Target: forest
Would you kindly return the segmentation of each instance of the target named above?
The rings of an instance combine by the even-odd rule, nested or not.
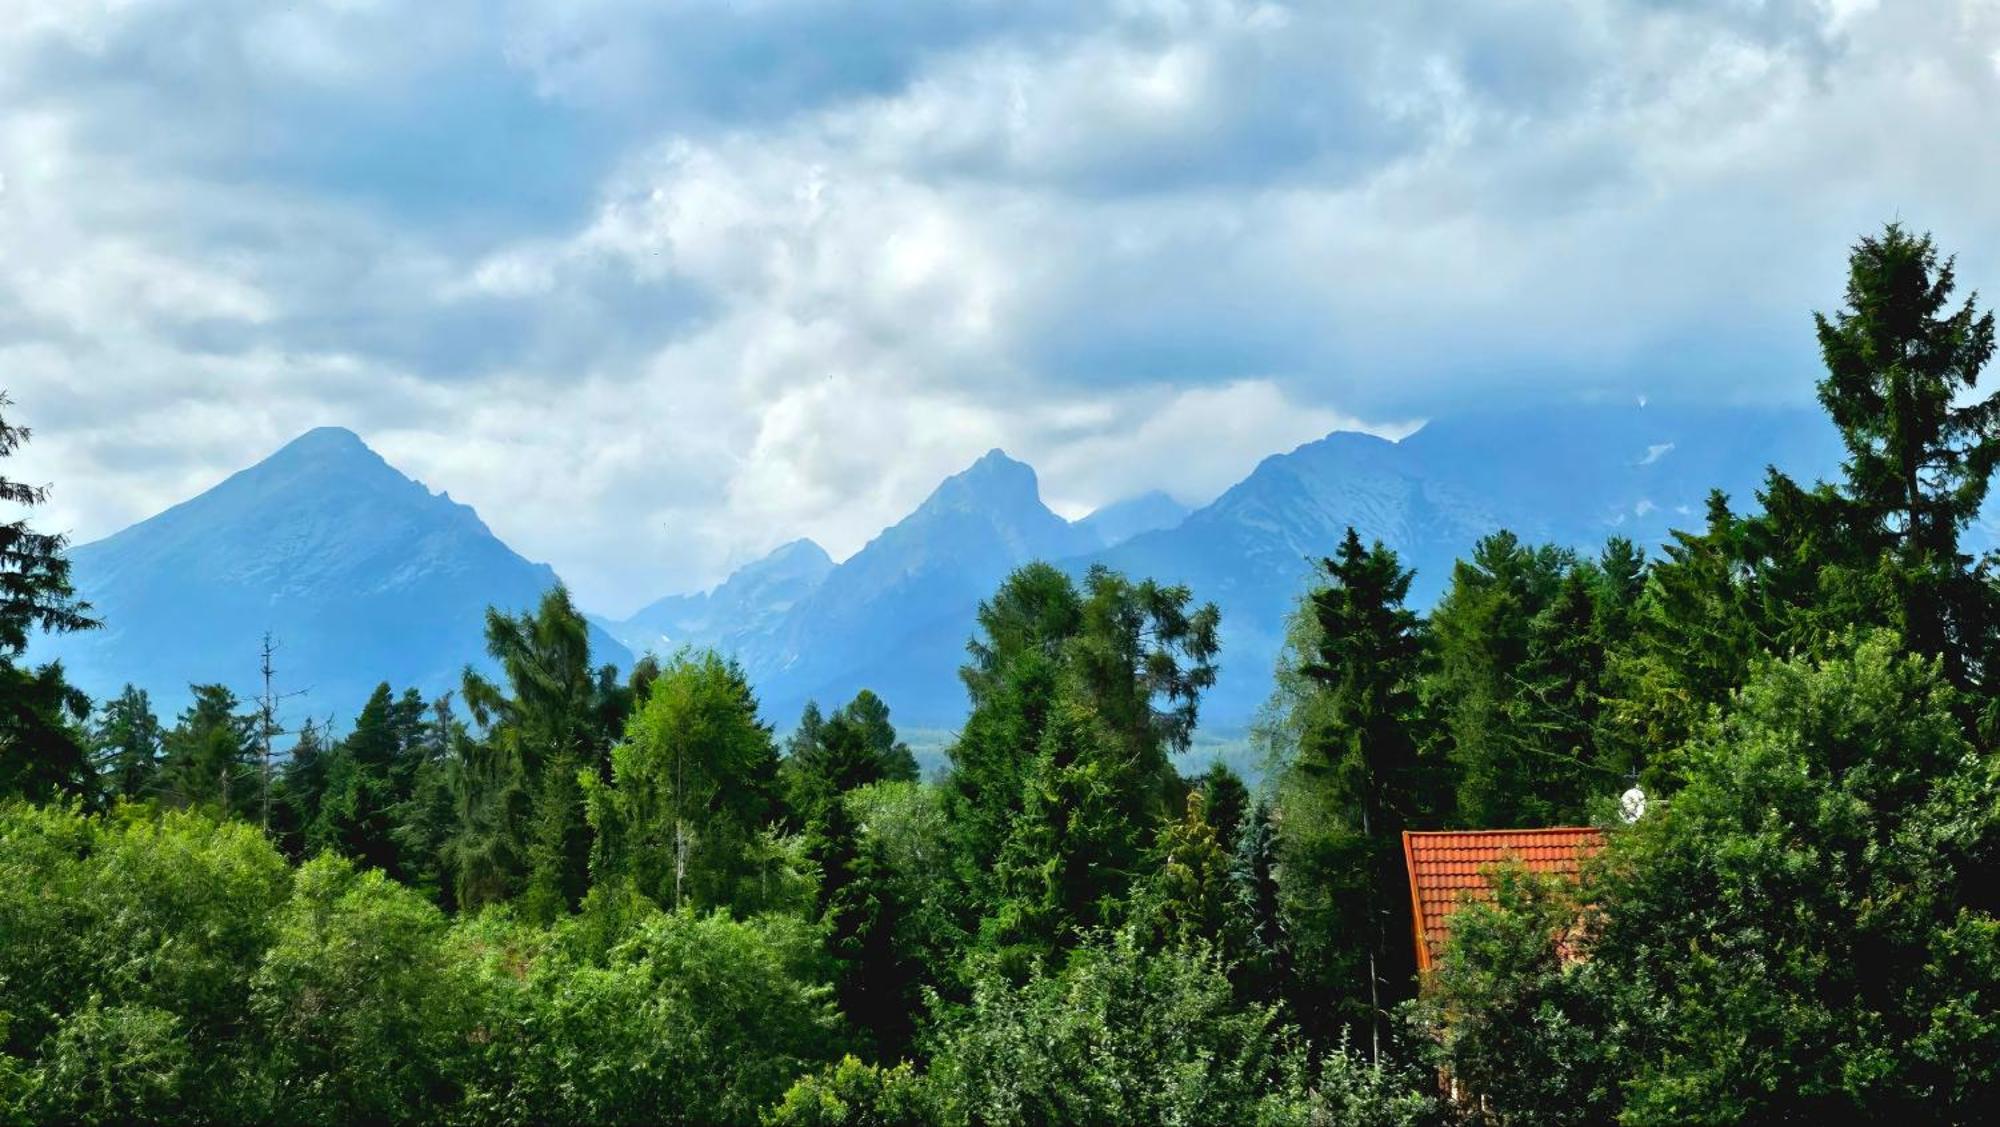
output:
[[[1009,576],[966,625],[966,716],[942,769],[926,779],[875,693],[769,718],[739,668],[709,651],[648,656],[627,672],[593,663],[584,619],[561,588],[528,612],[487,614],[492,667],[435,701],[385,683],[352,721],[280,733],[269,704],[200,684],[179,716],[162,718],[139,688],[96,703],[24,656],[34,634],[100,628],[67,574],[63,539],[30,526],[44,489],[0,479],[0,495],[23,513],[0,537],[0,1121],[868,1124],[1674,1124],[1982,1121],[2000,1077],[2000,561],[1965,549],[2000,458],[2000,397],[1981,394],[1995,328],[1929,237],[1892,225],[1853,246],[1842,308],[1812,320],[1824,366],[1818,396],[1848,453],[1838,481],[1801,483],[1773,469],[1755,499],[1721,496],[1656,553],[1617,538],[1588,553],[1497,532],[1468,547],[1434,608],[1407,605],[1412,574],[1389,548],[1354,534],[1329,545],[1294,613],[1258,738],[1263,777],[1178,770],[1220,661],[1217,611],[1189,589],[1098,569],[1079,576],[1036,563]],[[1462,908],[1441,961],[1419,979],[1401,836],[1405,830],[1599,825],[1607,841],[1575,882],[1502,869],[1495,903]],[[1645,812],[1621,817],[1619,795],[1637,785]],[[30,438],[0,422],[0,457]]]

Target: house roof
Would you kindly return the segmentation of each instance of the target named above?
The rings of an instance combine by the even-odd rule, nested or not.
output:
[[[1428,971],[1441,952],[1449,932],[1449,917],[1464,901],[1490,902],[1494,895],[1488,874],[1497,865],[1516,861],[1533,872],[1561,874],[1575,878],[1582,860],[1595,853],[1604,843],[1603,831],[1586,827],[1540,829],[1403,833],[1403,845],[1411,888],[1417,958],[1420,971]]]

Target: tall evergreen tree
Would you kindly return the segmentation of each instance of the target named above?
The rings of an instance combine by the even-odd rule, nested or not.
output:
[[[191,685],[193,700],[164,739],[164,756],[160,774],[162,795],[173,805],[210,807],[232,815],[249,811],[256,796],[252,736],[254,718],[243,711],[241,703],[232,691],[220,684]]]
[[[105,790],[122,798],[137,799],[149,793],[154,787],[164,747],[164,730],[152,709],[149,694],[129,684],[119,695],[104,704],[91,738]]]
[[[1995,351],[1994,317],[1975,308],[1976,294],[1955,305],[1955,259],[1939,257],[1929,235],[1915,236],[1893,222],[1878,236],[1861,239],[1850,256],[1844,307],[1832,317],[1814,315],[1826,376],[1818,383],[1819,397],[1847,446],[1844,493],[1853,505],[1855,530],[1880,539],[1893,561],[1902,632],[1913,651],[1945,658],[1947,674],[1963,681],[1968,648],[1983,659],[1993,618],[1987,586],[1970,578],[1959,537],[1981,508],[2000,457],[2000,393],[1978,394],[1979,375]]]
[[[533,612],[513,616],[489,608],[486,625],[488,653],[501,667],[504,687],[468,669],[463,679],[462,698],[489,746],[481,751],[482,764],[462,776],[463,785],[480,789],[464,798],[468,818],[454,853],[473,865],[477,857],[503,865],[472,883],[482,887],[523,885],[527,913],[548,920],[575,906],[587,889],[591,845],[578,778],[581,770],[604,778],[609,768],[609,749],[630,699],[615,680],[615,669],[592,669],[586,622],[563,587],[552,589]],[[505,871],[515,865],[526,869],[517,875]]]
[[[1308,598],[1318,642],[1301,670],[1319,689],[1313,724],[1281,778],[1281,890],[1288,927],[1295,940],[1294,1004],[1311,1034],[1330,1040],[1348,1026],[1367,1030],[1378,1050],[1390,1007],[1413,992],[1414,965],[1409,948],[1409,902],[1401,866],[1400,833],[1432,816],[1425,800],[1427,778],[1436,768],[1420,761],[1418,679],[1423,646],[1419,617],[1404,605],[1414,573],[1403,568],[1395,553],[1378,542],[1366,548],[1351,527],[1335,555],[1322,563],[1326,584]]]
[[[18,794],[41,801],[60,793],[89,795],[96,781],[85,750],[82,727],[90,712],[89,698],[66,682],[59,664],[30,669],[19,664],[33,632],[68,633],[95,628],[89,605],[75,596],[64,551],[68,542],[63,535],[37,532],[23,515],[0,523],[0,796]],[[29,511],[47,501],[48,489],[0,477],[0,504]],[[0,415],[0,460],[12,455],[31,438],[31,429],[9,423]],[[0,391],[0,412],[11,406],[11,400]]]
[[[425,701],[412,689],[398,697],[385,682],[376,688],[355,721],[352,732],[327,754],[325,789],[315,815],[305,828],[308,852],[331,849],[367,867],[378,868],[401,880],[409,877],[394,839],[397,809],[407,801],[414,787],[417,770],[424,757],[423,740]]]
[[[1081,592],[1067,575],[1043,563],[1016,570],[978,613],[982,634],[967,647],[972,659],[962,672],[974,706],[952,755],[947,783],[958,840],[958,863],[987,942],[1010,951],[1017,967],[1038,954],[1067,949],[1085,929],[1118,919],[1161,821],[1178,812],[1184,790],[1170,757],[1189,745],[1202,691],[1213,683],[1218,613],[1212,605],[1194,606],[1188,589],[1130,580],[1101,566],[1088,572]]]

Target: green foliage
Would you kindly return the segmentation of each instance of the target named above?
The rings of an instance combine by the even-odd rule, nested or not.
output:
[[[1193,609],[1187,589],[1132,582],[1100,566],[1089,571],[1081,592],[1063,572],[1039,563],[1017,570],[978,614],[983,636],[968,645],[972,661],[962,670],[974,707],[952,756],[947,785],[957,837],[957,870],[970,890],[984,947],[1005,951],[1016,974],[1035,958],[1070,946],[1085,929],[1117,922],[1160,821],[1174,811],[1184,791],[1168,757],[1188,746],[1202,691],[1213,682],[1217,615],[1212,605]]]
[[[1189,792],[1184,817],[1168,829],[1157,846],[1158,866],[1143,908],[1166,943],[1182,946],[1205,945],[1232,955],[1242,948],[1236,891],[1232,878],[1232,856],[1220,845],[1215,828],[1209,823],[1205,793],[1200,788]]]
[[[1930,237],[1913,235],[1892,222],[1879,236],[1861,239],[1851,253],[1844,308],[1831,318],[1814,315],[1826,376],[1819,382],[1819,397],[1847,446],[1844,495],[1854,509],[1850,525],[1895,560],[1898,625],[1914,651],[1945,658],[1948,673],[1961,680],[1966,657],[1984,658],[1985,633],[1993,627],[1983,584],[1966,581],[1958,536],[1978,514],[2000,455],[2000,395],[1977,396],[1979,375],[1994,353],[1994,316],[1977,312],[1972,299],[1952,308],[1956,263],[1948,258],[1940,262]]]
[[[246,1112],[231,1100],[242,1090],[252,978],[275,933],[274,921],[290,892],[290,874],[281,858],[254,828],[196,813],[125,812],[115,822],[86,818],[72,808],[15,805],[0,807],[0,979],[0,1012],[10,1015],[4,1052],[32,1068],[40,1113],[52,1118],[87,1118],[125,1098],[153,1100],[146,1066],[119,1063],[120,1045],[141,1056],[169,1062],[183,1082],[177,1097],[197,1117],[239,1117]]]
[[[461,685],[464,702],[483,735],[477,746],[463,748],[463,768],[454,774],[461,817],[445,854],[455,872],[457,902],[471,907],[520,894],[526,912],[549,921],[575,906],[587,889],[591,844],[578,772],[608,773],[608,751],[633,706],[639,683],[652,675],[651,666],[635,670],[631,685],[619,686],[614,667],[592,668],[587,623],[564,588],[551,589],[534,612],[513,616],[489,608],[486,625],[487,652],[502,668],[504,688],[468,669]]]
[[[193,700],[164,739],[164,757],[160,773],[160,794],[169,804],[184,807],[206,807],[227,815],[250,812],[256,799],[251,738],[253,718],[241,711],[241,703],[232,691],[220,684],[191,685]]]
[[[800,1079],[763,1118],[764,1127],[920,1127],[933,1122],[919,1077],[907,1062],[890,1068],[867,1065],[850,1054],[821,1072]]]
[[[64,680],[59,664],[32,669],[17,665],[33,632],[70,633],[95,628],[88,604],[77,599],[71,583],[65,536],[34,531],[25,515],[0,523],[0,798],[19,795],[43,802],[60,795],[90,796],[95,786],[79,727],[91,711],[88,699]],[[0,504],[29,511],[47,501],[49,491],[0,476]],[[12,455],[31,438],[31,430],[0,419],[0,460]],[[0,411],[11,406],[11,400],[0,391]]]
[[[772,855],[763,833],[775,819],[777,756],[769,729],[758,720],[754,701],[740,671],[710,652],[675,656],[660,672],[622,742],[612,752],[608,782],[586,772],[579,775],[596,841],[592,869],[598,880],[623,879],[667,908],[733,907],[742,912],[756,911],[773,900],[774,890],[766,880]]]
[[[358,862],[401,877],[410,871],[395,842],[396,815],[412,790],[417,769],[426,755],[424,726],[425,702],[413,689],[397,697],[385,682],[374,690],[347,737],[324,754],[324,779],[314,814],[304,827],[304,845],[308,855],[330,849]]]
[[[464,966],[448,958],[441,943],[448,926],[442,914],[419,894],[395,884],[378,871],[358,872],[344,859],[324,855],[297,870],[292,897],[278,917],[275,935],[254,977],[250,1011],[268,1042],[262,1053],[265,1107],[274,1118],[295,1124],[403,1120],[420,1108],[449,1106],[457,1097],[451,1083],[475,1023]]]
[[[837,1021],[828,990],[815,976],[819,956],[816,936],[796,919],[765,917],[739,923],[720,913],[704,916],[630,907],[616,927],[603,931],[589,911],[544,938],[496,928],[465,936],[503,1018],[488,1025],[480,1074],[468,1102],[475,1119],[511,1122],[755,1123],[760,1109],[780,1099],[797,1077],[829,1059]]]
[[[1494,912],[1466,915],[1440,977],[1433,1010],[1452,1070],[1506,1115],[1548,1121],[1653,1123],[1894,1120],[1972,1122],[2000,1071],[1990,866],[2000,844],[2000,770],[1967,744],[1936,665],[1901,655],[1896,637],[1878,633],[1840,657],[1763,665],[1734,706],[1687,750],[1687,784],[1660,810],[1618,835],[1579,895],[1592,908],[1579,931],[1577,902],[1548,887],[1515,892]],[[1583,960],[1561,958],[1566,941]]]
[[[1498,827],[1573,824],[1583,819],[1591,797],[1605,792],[1619,773],[1604,762],[1598,747],[1606,645],[1597,620],[1599,579],[1594,568],[1563,549],[1525,546],[1510,533],[1502,532],[1479,541],[1470,560],[1458,563],[1450,588],[1431,618],[1439,667],[1426,695],[1441,703],[1457,775],[1456,816],[1469,826]]]
[[[34,1074],[31,1091],[21,1108],[36,1121],[102,1124],[168,1121],[187,1117],[193,1089],[193,1052],[177,1015],[146,1006],[105,1006],[95,995],[65,1017],[45,1048],[45,1057]]]
[[[1133,935],[1120,933],[1078,947],[1060,972],[1035,974],[1021,987],[995,967],[979,974],[970,1003],[938,1032],[928,1082],[939,1122],[948,1124],[1129,1123],[1266,1123],[1310,1121],[1309,1070],[1271,1009],[1237,1004],[1219,960],[1190,948],[1151,953]],[[1362,1110],[1350,1102],[1342,1111],[1346,1122],[1397,1122]],[[1329,1100],[1343,1100],[1348,1093],[1336,1090]]]
[[[152,709],[149,694],[128,684],[120,695],[105,703],[91,735],[92,749],[107,792],[121,798],[137,799],[153,791],[164,748],[164,730]]]
[[[1290,936],[1291,999],[1301,1020],[1316,1038],[1326,1041],[1348,1025],[1364,1026],[1378,1039],[1390,1005],[1407,994],[1412,976],[1408,895],[1401,870],[1400,833],[1430,818],[1440,770],[1424,757],[1418,689],[1423,640],[1418,616],[1403,605],[1413,575],[1380,542],[1366,548],[1350,527],[1337,555],[1322,562],[1328,585],[1310,594],[1304,607],[1313,625],[1301,633],[1294,697],[1309,702],[1292,721],[1299,743],[1279,773],[1282,819],[1277,843],[1280,910]]]

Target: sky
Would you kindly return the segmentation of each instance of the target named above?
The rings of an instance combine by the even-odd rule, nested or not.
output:
[[[1724,403],[1808,400],[1815,377],[1809,311],[1838,305],[1846,247],[1891,218],[1934,232],[1969,285],[2000,291],[2000,2],[1848,0],[1241,2],[678,0],[0,0],[0,383],[37,436],[7,472],[56,489],[39,522],[86,542],[189,497],[315,425],[350,426],[403,471],[468,503],[516,550],[556,565],[586,605],[611,613],[708,583],[785,540],[810,535],[842,557],[918,503],[940,479],[996,445],[1036,466],[1047,501],[1069,516],[1153,487],[1200,504],[1271,455],[1342,427],[1387,431],[1484,404],[1638,397]]]

